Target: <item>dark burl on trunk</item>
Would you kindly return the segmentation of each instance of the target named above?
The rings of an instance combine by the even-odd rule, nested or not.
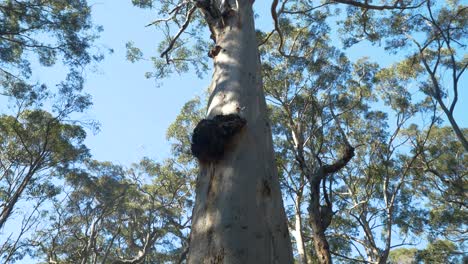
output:
[[[238,115],[236,114],[231,114],[227,115],[218,115],[210,119],[203,119],[199,122],[194,130],[192,137],[191,151],[194,156],[197,157],[199,161],[203,163],[212,162],[216,162],[222,159],[232,139],[246,124],[246,120]]]

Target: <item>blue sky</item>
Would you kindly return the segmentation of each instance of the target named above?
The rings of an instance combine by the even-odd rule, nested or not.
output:
[[[98,41],[101,45],[114,50],[113,54],[107,55],[105,60],[97,66],[97,73],[89,73],[86,86],[88,91],[93,97],[94,106],[88,112],[88,117],[100,121],[101,131],[95,135],[90,134],[86,142],[96,160],[107,160],[125,165],[138,161],[141,157],[146,156],[160,160],[168,154],[169,148],[165,136],[165,130],[174,119],[185,102],[197,95],[201,95],[209,83],[209,79],[201,80],[193,74],[186,74],[182,76],[175,75],[165,80],[162,86],[157,87],[155,81],[144,77],[144,72],[152,70],[152,64],[144,61],[133,64],[125,60],[126,51],[125,46],[126,42],[133,41],[147,55],[155,55],[160,36],[156,30],[145,26],[156,18],[155,11],[144,10],[133,7],[130,0],[120,1],[98,1],[93,7],[93,15],[95,23],[102,25],[104,29],[102,36]]]
[[[138,62],[133,64],[125,60],[125,42],[134,41],[136,46],[142,49],[145,55],[155,55],[160,36],[156,29],[144,27],[157,17],[156,11],[139,9],[132,6],[130,0],[113,1],[107,0],[97,1],[93,4],[93,15],[95,23],[104,26],[102,37],[98,40],[98,44],[114,50],[113,54],[108,55],[103,62],[96,66],[97,72],[89,72],[87,76],[86,89],[93,97],[94,106],[87,112],[86,117],[99,121],[101,125],[101,130],[97,135],[90,134],[86,142],[96,160],[107,160],[125,165],[138,161],[141,157],[146,156],[160,160],[168,155],[169,147],[165,137],[165,130],[175,118],[183,104],[197,95],[201,95],[210,82],[211,73],[201,80],[194,74],[175,75],[165,80],[162,86],[156,87],[154,80],[144,78],[144,72],[151,71],[152,67],[149,62]],[[362,44],[347,50],[350,58],[355,59],[364,56],[379,58],[384,62],[391,61],[393,56],[388,55],[375,56],[384,53],[383,48],[373,47],[367,44]],[[256,24],[264,28],[272,28],[272,22],[269,16],[269,6],[267,2],[256,1],[255,9],[259,16]],[[466,92],[462,92],[456,114],[461,125],[467,127],[468,119],[464,113],[468,113]]]
[[[166,130],[170,123],[174,121],[183,104],[197,95],[201,96],[210,82],[210,72],[202,81],[193,73],[180,75],[176,74],[163,81],[163,85],[158,87],[154,80],[145,78],[144,73],[153,69],[149,61],[141,61],[133,64],[125,60],[126,49],[125,45],[128,41],[132,41],[148,56],[157,55],[156,48],[161,38],[159,32],[153,27],[144,27],[158,17],[155,10],[145,10],[133,7],[130,0],[113,1],[109,0],[96,0],[91,2],[93,9],[93,19],[95,23],[104,27],[101,37],[96,44],[103,49],[113,49],[114,53],[108,54],[103,62],[96,65],[87,71],[86,91],[92,95],[94,104],[81,118],[97,120],[101,125],[100,133],[94,134],[90,131],[86,143],[91,150],[94,159],[111,161],[118,164],[127,165],[138,161],[145,156],[159,160],[169,155],[169,146],[165,136]],[[372,61],[378,58],[380,63],[387,64],[393,60],[394,56],[386,54],[383,48],[375,47],[365,43],[353,47],[347,51],[348,56],[354,60],[364,56],[370,56]],[[256,26],[265,29],[271,29],[273,24],[269,14],[269,2],[256,1],[254,8],[259,15]],[[462,127],[468,126],[468,93],[461,91],[460,100],[457,106],[456,117]],[[40,80],[51,84],[59,82],[65,73],[55,67],[51,69],[38,69]],[[334,44],[340,47],[340,42]]]
[[[211,72],[202,81],[193,73],[179,75],[175,74],[167,79],[163,80],[163,85],[157,88],[155,81],[144,77],[144,73],[153,69],[150,62],[141,61],[133,64],[125,60],[126,49],[125,45],[128,41],[132,41],[148,56],[157,55],[156,47],[161,39],[160,34],[154,27],[144,27],[158,17],[155,10],[145,10],[133,7],[130,0],[115,1],[107,0],[91,2],[93,9],[93,19],[95,23],[104,27],[104,31],[97,42],[101,47],[114,49],[114,53],[107,55],[104,61],[95,67],[96,72],[88,71],[86,85],[86,91],[92,95],[94,105],[83,118],[97,120],[101,125],[101,131],[97,134],[89,133],[86,143],[91,150],[94,158],[98,160],[106,160],[125,165],[138,161],[145,156],[159,160],[169,155],[169,146],[165,136],[167,127],[174,121],[182,106],[189,100],[197,96],[202,96],[210,82]],[[266,4],[261,9],[257,0],[256,7],[260,18],[269,16],[269,8]],[[273,22],[269,19],[260,19],[260,26],[270,28]],[[55,76],[54,71],[50,74]]]

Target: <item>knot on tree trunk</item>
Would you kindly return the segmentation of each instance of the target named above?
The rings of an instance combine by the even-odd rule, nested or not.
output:
[[[208,53],[208,56],[211,58],[213,58],[217,56],[220,52],[222,49],[222,47],[218,45],[215,45],[213,48],[212,47]]]
[[[222,159],[229,144],[234,136],[247,124],[245,119],[236,114],[230,114],[228,115],[218,115],[210,119],[203,119],[199,122],[194,130],[192,137],[191,148],[192,155],[196,157],[201,163],[215,162]]]

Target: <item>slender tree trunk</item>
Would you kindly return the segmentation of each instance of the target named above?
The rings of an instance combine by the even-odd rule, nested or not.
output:
[[[443,99],[438,99],[438,101],[447,117],[455,134],[461,143],[467,153],[468,151],[468,142],[458,124],[454,118],[452,112],[449,111],[446,106],[442,100]]]
[[[296,198],[296,203],[295,201],[296,206],[295,217],[295,231],[292,233],[296,242],[297,252],[298,250],[299,263],[304,264],[308,264],[308,260],[305,246],[303,238],[302,227],[302,217],[300,209],[301,207],[301,203],[300,201],[303,197],[298,195]]]
[[[220,115],[237,114],[246,120],[246,124],[228,145],[221,159],[216,161],[200,161],[200,173],[197,180],[196,201],[193,214],[188,263],[195,264],[203,263],[248,264],[293,264],[292,251],[273,152],[271,131],[266,112],[266,104],[262,86],[262,82],[251,0],[229,1],[230,10],[223,15],[221,19],[215,20],[213,15],[207,19],[217,44],[210,54],[214,60],[214,73],[210,90],[211,94],[208,109],[208,119]],[[206,11],[212,11],[211,7],[203,10],[206,18]]]
[[[14,192],[11,198],[6,203],[1,210],[0,215],[0,230],[4,228],[3,227],[13,211],[14,207],[23,193],[36,171],[38,167],[36,164],[40,162],[36,162],[33,166],[32,165],[28,172],[23,179],[20,185]]]
[[[385,245],[383,249],[379,250],[378,264],[383,264],[387,263],[387,262],[391,248],[392,238],[392,232],[393,222],[392,218],[393,214],[393,206],[389,206],[391,207],[387,209],[387,223],[386,238]]]
[[[457,99],[453,99],[456,100],[452,102],[452,105],[449,110],[445,103],[444,104],[442,93],[443,95],[442,89],[437,79],[435,71],[432,70],[424,56],[421,48],[420,48],[421,60],[426,69],[426,70],[429,75],[433,85],[433,91],[431,91],[431,96],[436,99],[443,111],[446,115],[449,121],[454,132],[466,151],[468,152],[468,141],[460,128],[457,123],[453,116],[453,112]],[[454,85],[454,90],[457,91],[458,79],[455,74],[453,77]],[[419,48],[420,46],[417,42],[415,42]]]

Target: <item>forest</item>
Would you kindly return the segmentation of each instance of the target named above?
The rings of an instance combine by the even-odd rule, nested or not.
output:
[[[340,263],[397,264],[468,263],[468,79],[465,71],[468,65],[468,7],[466,1],[454,0],[128,0],[121,1],[61,0],[0,0],[0,263],[95,264],[181,263],[194,264],[322,264]],[[198,94],[184,103],[165,130],[167,154],[149,155],[130,161],[111,161],[111,146],[102,146],[101,152],[109,158],[97,158],[87,140],[100,131],[100,119],[93,118],[95,89],[89,86],[90,76],[112,58],[134,67],[145,65],[138,78],[150,80],[153,88],[174,93],[161,99],[170,102],[183,93]],[[124,21],[146,21],[130,30],[146,29],[141,43],[117,28],[99,25],[98,5],[119,6],[128,1],[128,16],[115,18]],[[138,117],[143,122],[158,122],[158,114],[147,112]],[[110,105],[121,90],[105,90]],[[104,42],[106,32],[126,45]],[[183,79],[189,88],[180,88],[174,85],[176,79]],[[210,85],[194,87],[195,79],[205,80]],[[129,77],[120,74],[109,77],[119,82]],[[170,112],[168,107],[154,105],[158,112]],[[121,48],[126,55],[118,57],[113,51]],[[137,93],[138,87],[127,86],[125,90]],[[54,81],[43,74],[49,68]],[[112,145],[124,144],[126,137]],[[120,105],[123,111],[133,106]],[[109,9],[108,16],[118,16]],[[119,120],[116,112],[110,119]]]

